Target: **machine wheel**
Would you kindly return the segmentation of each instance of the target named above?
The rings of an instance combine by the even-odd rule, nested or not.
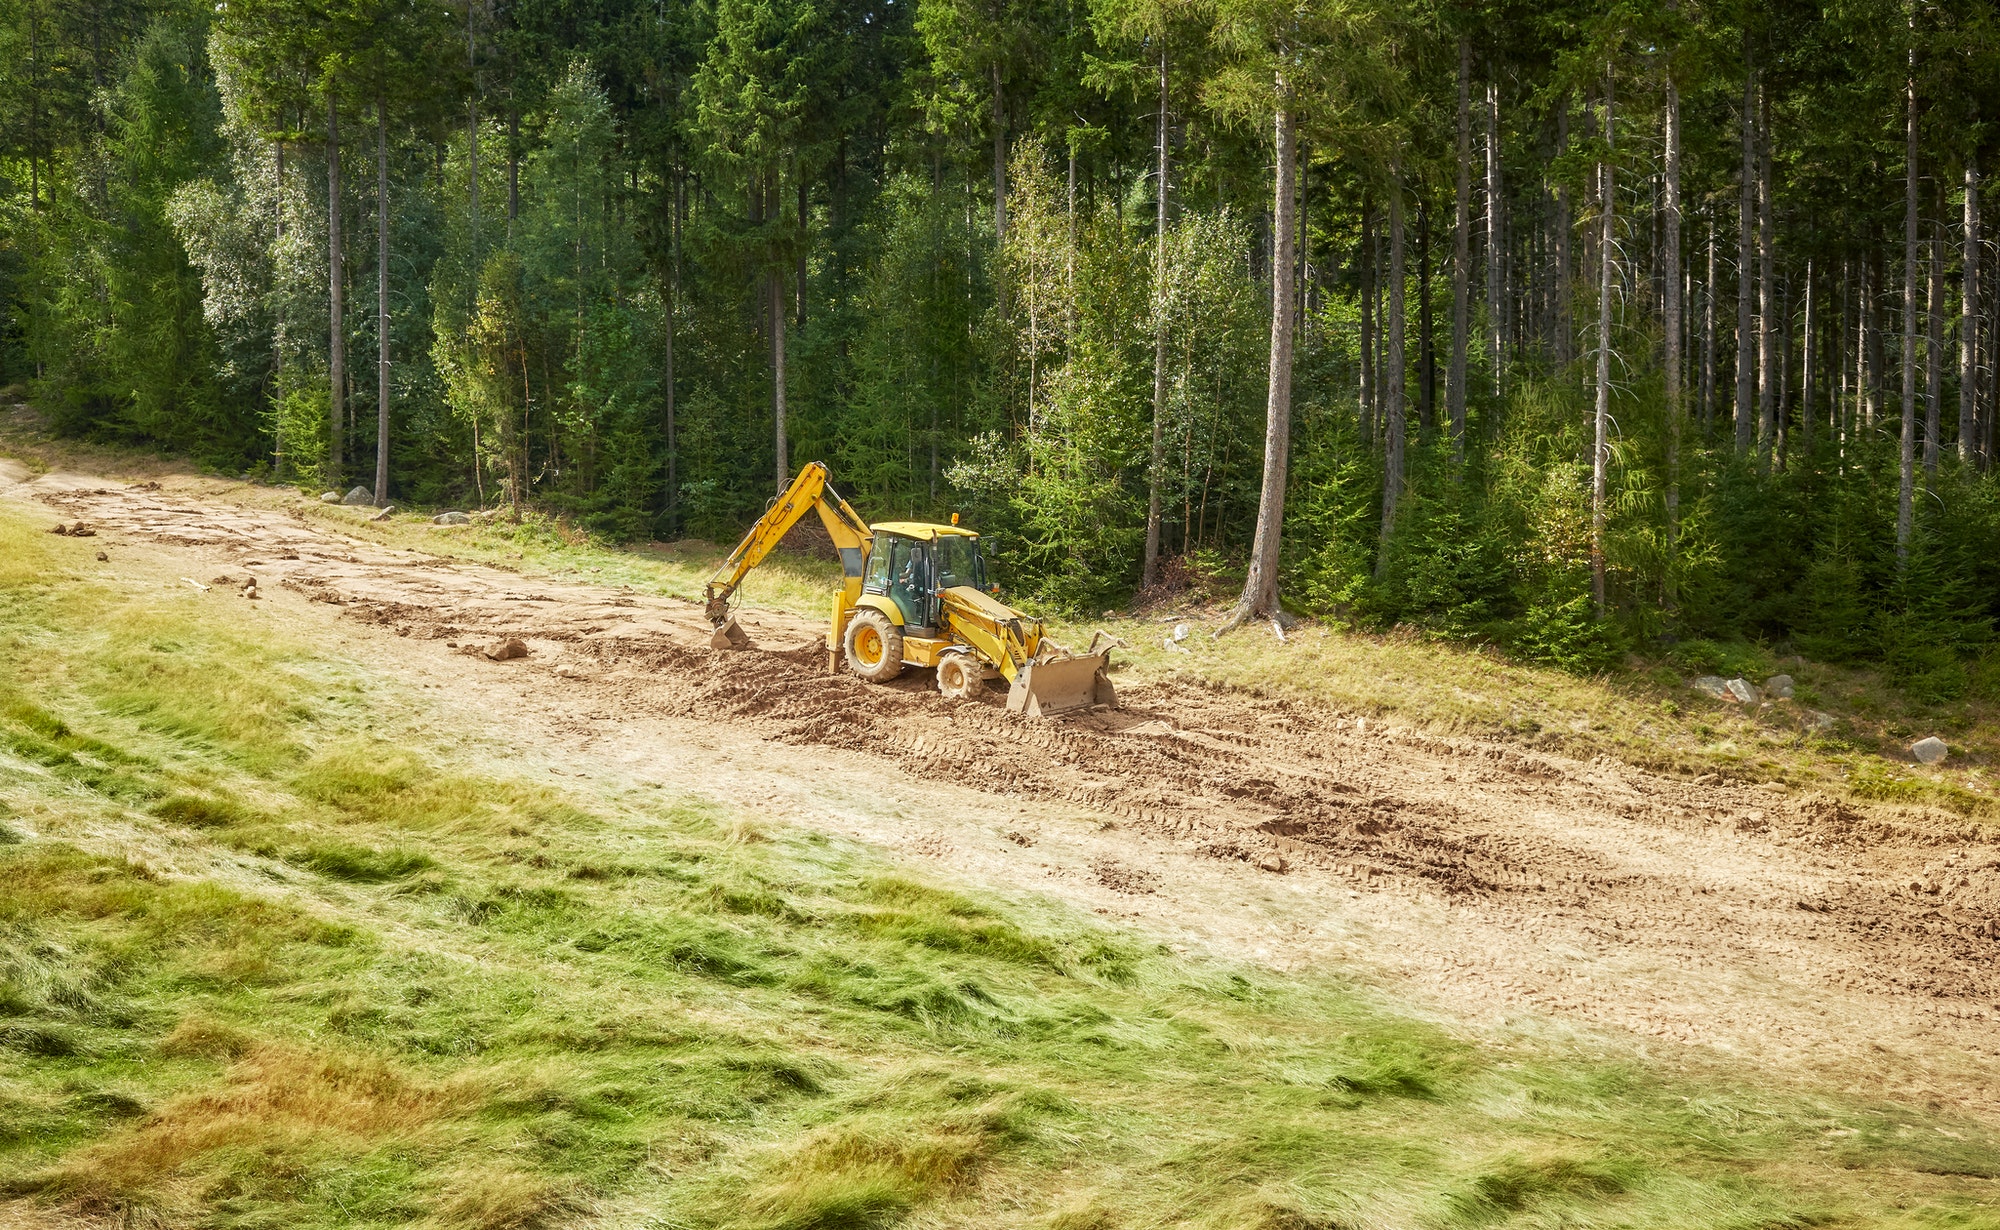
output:
[[[944,655],[938,662],[936,669],[937,682],[940,693],[947,698],[955,700],[969,699],[980,691],[984,682],[984,667],[971,653],[953,652]]]
[[[882,682],[895,678],[903,669],[903,632],[885,614],[871,608],[864,608],[855,614],[848,625],[844,638],[844,650],[847,666],[858,677],[871,682]]]

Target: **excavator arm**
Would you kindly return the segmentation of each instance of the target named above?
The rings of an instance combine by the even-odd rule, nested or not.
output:
[[[844,601],[851,607],[860,595],[863,570],[874,537],[866,523],[832,487],[828,468],[817,461],[804,467],[787,489],[777,498],[718,568],[705,587],[705,614],[718,628],[729,620],[729,603],[748,572],[762,562],[791,528],[810,510],[817,512],[839,552],[842,564]]]

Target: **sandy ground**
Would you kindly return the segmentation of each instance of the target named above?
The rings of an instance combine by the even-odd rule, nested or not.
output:
[[[844,834],[925,862],[939,875],[1006,892],[1050,894],[1131,924],[1178,948],[1294,969],[1321,968],[1385,986],[1473,1029],[1612,1035],[1660,1058],[1750,1060],[1781,1076],[2000,1116],[2000,843],[1953,816],[1908,810],[1859,810],[1822,796],[1653,777],[1612,761],[1576,762],[1492,741],[1441,738],[1315,707],[1183,681],[1119,682],[1120,706],[1031,722],[1005,712],[999,691],[974,702],[947,702],[920,671],[883,687],[827,673],[821,627],[787,615],[749,610],[741,620],[757,648],[716,653],[698,607],[674,600],[521,575],[362,542],[285,512],[234,506],[222,495],[27,470],[0,459],[0,496],[97,529],[111,573],[137,552],[161,555],[209,588],[202,600],[306,631],[334,650],[422,689],[441,727],[512,749],[541,771],[657,785],[718,799],[756,818]],[[528,657],[496,663],[479,651],[510,635],[528,643]],[[239,593],[254,575],[261,598]]]

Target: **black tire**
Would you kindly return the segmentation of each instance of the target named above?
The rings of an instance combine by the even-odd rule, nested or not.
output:
[[[971,653],[955,652],[946,654],[939,659],[936,671],[939,691],[946,699],[967,700],[977,695],[984,685],[984,665]]]
[[[843,639],[844,656],[849,670],[860,678],[872,682],[885,682],[898,676],[903,670],[903,631],[883,613],[872,608],[863,608],[852,617]]]

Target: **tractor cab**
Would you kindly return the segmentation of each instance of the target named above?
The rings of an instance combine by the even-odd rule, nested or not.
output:
[[[914,522],[887,522],[871,526],[874,540],[863,577],[863,593],[887,597],[901,614],[904,627],[911,635],[930,636],[942,625],[940,593],[961,585],[985,592],[989,588],[976,534],[956,526]]]

